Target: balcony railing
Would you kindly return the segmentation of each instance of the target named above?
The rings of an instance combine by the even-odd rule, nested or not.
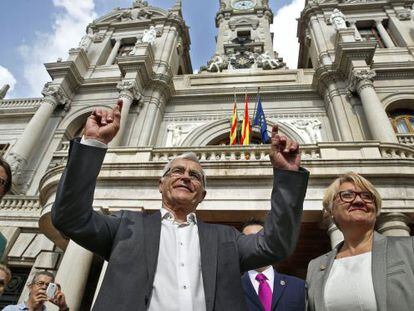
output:
[[[42,101],[42,98],[25,98],[23,99],[6,99],[0,100],[0,109],[4,109],[4,108],[8,109],[25,108],[34,108],[39,107]]]
[[[397,137],[399,141],[399,143],[409,145],[414,146],[414,134],[397,134]]]

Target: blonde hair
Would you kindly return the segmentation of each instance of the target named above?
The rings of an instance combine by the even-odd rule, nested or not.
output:
[[[0,270],[4,271],[6,275],[6,279],[5,282],[6,284],[9,283],[12,277],[11,271],[10,270],[6,265],[2,264],[0,264]]]
[[[382,200],[380,194],[370,182],[362,176],[354,172],[349,172],[340,176],[336,179],[331,184],[326,190],[323,199],[323,207],[324,211],[328,213],[328,215],[332,215],[333,202],[336,196],[339,192],[340,185],[346,182],[350,182],[362,190],[370,192],[374,198],[374,202],[376,209],[376,213],[377,217],[380,214],[382,206]]]

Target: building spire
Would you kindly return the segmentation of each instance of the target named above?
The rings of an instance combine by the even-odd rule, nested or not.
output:
[[[4,97],[6,96],[8,89],[9,91],[10,86],[9,84],[5,84],[0,90],[0,99],[4,99]]]
[[[176,0],[175,4],[174,5],[169,11],[174,13],[177,14],[177,15],[182,17],[182,0]]]

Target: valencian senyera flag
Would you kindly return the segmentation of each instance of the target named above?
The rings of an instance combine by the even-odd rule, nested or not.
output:
[[[261,97],[260,95],[258,96],[257,109],[255,115],[254,121],[253,122],[253,126],[257,126],[260,128],[261,138],[261,139],[263,143],[267,143],[270,139],[267,132],[267,125],[265,115],[262,106],[261,101]]]
[[[248,106],[248,97],[246,93],[245,98],[245,107],[244,112],[242,125],[241,132],[241,137],[240,144],[243,145],[249,145],[250,141],[250,130],[251,132],[250,124]]]
[[[230,145],[234,145],[237,144],[237,136],[238,122],[238,118],[236,101],[235,99],[234,103],[232,116],[231,120],[230,139]]]

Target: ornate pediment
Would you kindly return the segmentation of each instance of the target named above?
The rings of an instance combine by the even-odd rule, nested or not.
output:
[[[133,8],[123,9],[118,8],[109,13],[102,17],[97,19],[94,23],[96,24],[103,23],[108,24],[123,22],[145,20],[150,20],[156,18],[168,18],[168,12],[162,9],[153,7],[141,6],[143,7],[137,7]]]
[[[237,28],[243,27],[247,27],[251,28],[255,30],[259,25],[259,21],[260,20],[251,18],[245,17],[241,17],[243,18],[235,19],[234,21],[230,21],[229,24],[229,26],[231,30],[235,30]]]

